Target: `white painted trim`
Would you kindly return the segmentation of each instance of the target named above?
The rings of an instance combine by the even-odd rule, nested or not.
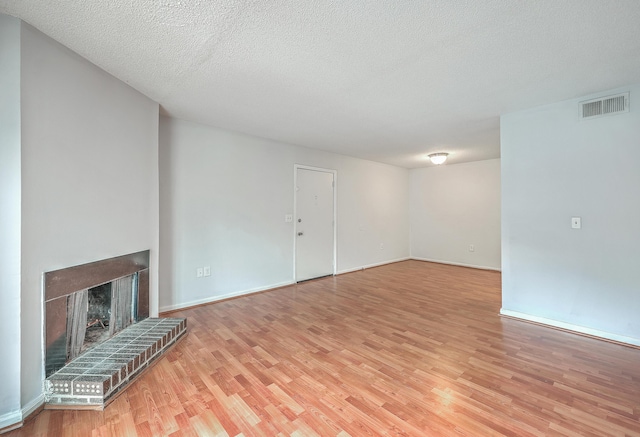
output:
[[[17,410],[12,412],[6,413],[0,416],[0,434],[5,433],[18,428],[22,427],[23,423],[23,416],[20,410]]]
[[[45,402],[44,392],[37,397],[26,404],[22,409],[22,418],[26,418],[34,412],[44,404]]]
[[[44,392],[39,394],[36,398],[30,401],[24,406],[20,410],[2,415],[0,418],[0,434],[22,427],[24,418],[29,416],[45,403]],[[41,347],[43,360],[42,373],[42,380],[44,383],[45,377],[44,354],[45,351],[44,338],[44,322],[42,322],[41,330]],[[44,273],[41,276],[41,294],[42,302],[44,302]],[[44,314],[45,310],[43,304],[43,315],[42,320],[44,320]]]
[[[640,346],[640,338],[634,338],[594,329],[546,318],[501,308],[500,313],[502,315],[528,321],[559,328],[566,330],[584,334],[591,336],[636,346]]]
[[[404,258],[400,258],[381,262],[353,268],[341,270],[336,273],[338,275],[359,271],[380,266],[394,263],[404,261],[411,259],[412,258],[406,257],[402,257]]]
[[[211,303],[222,300],[269,290],[295,284],[295,281],[284,281],[284,282],[273,284],[267,286],[234,292],[223,295],[215,296],[174,305],[170,305],[159,308],[159,313],[161,313],[178,310],[204,304]]]
[[[501,272],[501,268],[492,267],[488,266],[482,266],[470,264],[460,263],[448,261],[430,259],[426,258],[415,257],[411,256],[409,259],[421,261],[430,262],[441,264],[451,265],[472,268],[484,270],[488,270]]]
[[[40,398],[42,398],[42,404],[44,401],[44,382],[46,379],[46,327],[45,323],[46,319],[45,288],[45,273],[42,271],[40,281],[41,307],[42,308],[41,327],[40,331],[41,339],[40,343],[41,351],[42,364],[41,369],[41,375],[42,387],[43,393],[37,398],[26,404],[29,405],[36,401]],[[23,407],[23,411],[24,411],[26,407]],[[27,416],[23,414],[23,417],[27,417]]]
[[[229,298],[242,296],[283,287],[290,285],[295,285],[296,281],[284,281],[284,282],[256,288],[229,293],[224,295],[201,299],[180,304],[166,306],[159,309],[160,314],[161,313],[169,312],[204,304],[211,303]],[[363,266],[355,268],[342,270],[335,273],[337,275],[366,269],[394,263],[411,259],[410,256]]]
[[[293,207],[294,224],[293,235],[293,281],[296,282],[296,263],[297,249],[296,245],[297,239],[297,186],[297,175],[298,169],[302,169],[327,173],[331,173],[333,176],[333,238],[333,275],[337,275],[337,229],[338,225],[337,220],[337,170],[322,168],[299,164],[294,164],[294,185],[293,194],[294,192]]]

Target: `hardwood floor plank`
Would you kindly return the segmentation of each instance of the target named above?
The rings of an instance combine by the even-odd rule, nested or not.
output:
[[[220,423],[214,413],[209,410],[205,410],[200,414],[191,418],[190,417],[190,422],[198,436],[210,436],[229,437],[229,435]]]
[[[415,261],[407,261],[309,282],[177,312],[175,316],[188,317],[189,335],[102,412],[46,410],[7,436],[212,436],[452,436],[640,436],[640,350],[500,316],[500,273]]]

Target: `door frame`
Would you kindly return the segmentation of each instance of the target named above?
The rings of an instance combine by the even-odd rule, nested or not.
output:
[[[333,175],[333,264],[333,271],[332,273],[335,277],[337,270],[337,170],[298,164],[294,164],[294,175],[293,198],[293,216],[294,220],[293,233],[293,283],[297,283],[296,271],[297,251],[297,234],[298,230],[297,213],[297,175],[298,169],[329,173]]]

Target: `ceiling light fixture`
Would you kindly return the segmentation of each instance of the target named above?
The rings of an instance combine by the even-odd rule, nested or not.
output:
[[[434,154],[429,154],[428,157],[434,165],[439,165],[443,164],[446,160],[448,156],[448,153],[432,153]]]

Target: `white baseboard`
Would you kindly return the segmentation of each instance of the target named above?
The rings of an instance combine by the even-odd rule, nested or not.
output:
[[[284,281],[284,282],[273,284],[267,286],[244,290],[202,299],[190,301],[183,303],[164,306],[159,308],[159,313],[164,313],[178,310],[204,304],[211,303],[218,301],[241,296],[269,290],[295,284],[295,281]],[[363,266],[355,268],[342,270],[336,272],[336,275],[357,271],[380,266],[397,262],[409,260],[409,256],[401,258]]]
[[[470,264],[439,260],[425,258],[417,257],[411,257],[410,259],[421,261],[430,262],[441,264],[451,265],[471,268],[484,270],[488,270],[501,272],[501,268],[492,267],[488,266],[483,266]]]
[[[23,425],[23,416],[20,410],[15,411],[11,412],[0,415],[0,434],[5,433],[18,428]]]
[[[19,428],[23,426],[23,420],[29,416],[44,404],[44,394],[42,393],[19,410],[0,416],[0,434]]]
[[[392,260],[389,260],[377,263],[366,265],[354,268],[340,270],[336,272],[336,276],[337,275],[359,271],[380,266],[394,263],[404,261],[411,259],[410,257],[405,257],[396,259]]]
[[[34,412],[44,404],[45,400],[44,393],[42,393],[36,398],[26,404],[22,409],[22,414],[23,418],[26,418]]]
[[[195,306],[214,302],[231,298],[255,293],[290,285],[295,284],[295,281],[287,281],[279,283],[273,284],[267,286],[234,292],[230,293],[187,302],[183,303],[165,306],[159,308],[159,313],[174,311]]]
[[[636,346],[640,346],[640,339],[621,335],[577,325],[537,316],[510,310],[505,309],[501,309],[499,314],[511,317],[562,329],[604,339]]]
[[[169,312],[222,300],[277,288],[295,284],[295,281],[287,281],[262,287],[230,293],[223,295],[196,300],[183,303],[164,306],[159,308],[159,313]],[[500,271],[500,269],[491,267],[471,265],[423,258],[411,257],[404,257],[347,269],[343,269],[336,272],[337,275],[354,272],[413,259],[416,260],[467,267],[486,270]]]

